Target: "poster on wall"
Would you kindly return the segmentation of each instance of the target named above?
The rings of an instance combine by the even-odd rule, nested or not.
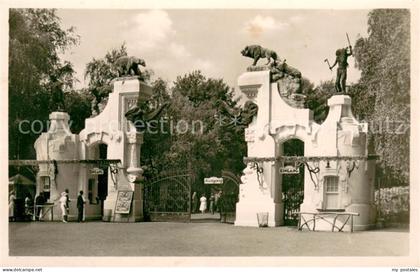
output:
[[[129,214],[130,212],[131,204],[133,197],[133,191],[118,191],[117,200],[116,202],[115,213],[122,214]]]

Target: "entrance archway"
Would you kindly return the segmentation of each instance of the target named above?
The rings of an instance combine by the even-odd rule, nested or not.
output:
[[[285,163],[285,165],[279,167],[285,169],[291,169],[290,173],[285,173],[288,171],[283,171],[282,178],[282,198],[284,206],[284,214],[283,212],[284,225],[294,226],[298,224],[298,215],[295,213],[300,211],[300,206],[303,202],[304,196],[304,173],[305,169],[303,164],[297,167],[294,163]],[[304,156],[304,142],[298,139],[291,139],[282,143],[281,146],[282,155],[287,156]]]
[[[88,186],[88,190],[87,194],[89,203],[95,205],[100,205],[101,212],[101,216],[103,216],[104,208],[104,201],[106,200],[108,193],[108,165],[93,165],[89,172]],[[98,142],[93,144],[88,147],[88,159],[95,160],[106,160],[107,158],[108,145],[102,142]]]

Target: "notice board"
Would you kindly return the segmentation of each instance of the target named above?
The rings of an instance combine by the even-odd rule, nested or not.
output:
[[[118,191],[118,192],[115,209],[115,213],[122,214],[128,214],[130,213],[132,198],[133,200],[133,191]]]

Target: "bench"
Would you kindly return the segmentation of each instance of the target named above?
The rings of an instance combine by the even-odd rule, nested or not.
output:
[[[353,232],[353,216],[359,216],[359,213],[349,212],[322,211],[319,212],[297,212],[294,214],[298,214],[299,218],[298,225],[298,230],[302,231],[302,230],[305,225],[308,230],[316,231],[316,221],[321,220],[326,222],[331,225],[331,231],[334,232],[336,228],[340,232],[342,232],[344,228],[350,220],[350,231]],[[341,222],[336,219],[340,216],[345,216],[345,222],[340,225]],[[312,229],[309,225],[313,222]],[[332,214],[332,223],[330,220]]]

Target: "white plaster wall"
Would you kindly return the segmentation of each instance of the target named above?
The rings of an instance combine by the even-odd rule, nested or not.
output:
[[[64,112],[52,112],[49,117],[51,122],[48,132],[42,133],[36,141],[34,145],[37,155],[37,160],[73,160],[78,159],[79,155],[77,146],[79,141],[78,135],[72,134],[69,127],[69,122],[70,116]],[[50,197],[49,202],[55,204],[54,208],[54,220],[61,220],[62,218],[58,200],[61,194],[65,189],[69,190],[70,207],[69,218],[71,220],[77,217],[77,208],[75,204],[78,192],[78,182],[79,164],[67,164],[57,163],[58,172],[55,176],[54,169],[51,164],[40,164],[40,170],[37,175],[37,196],[42,189],[40,180],[42,176],[50,176]],[[46,218],[51,220],[50,214]]]

